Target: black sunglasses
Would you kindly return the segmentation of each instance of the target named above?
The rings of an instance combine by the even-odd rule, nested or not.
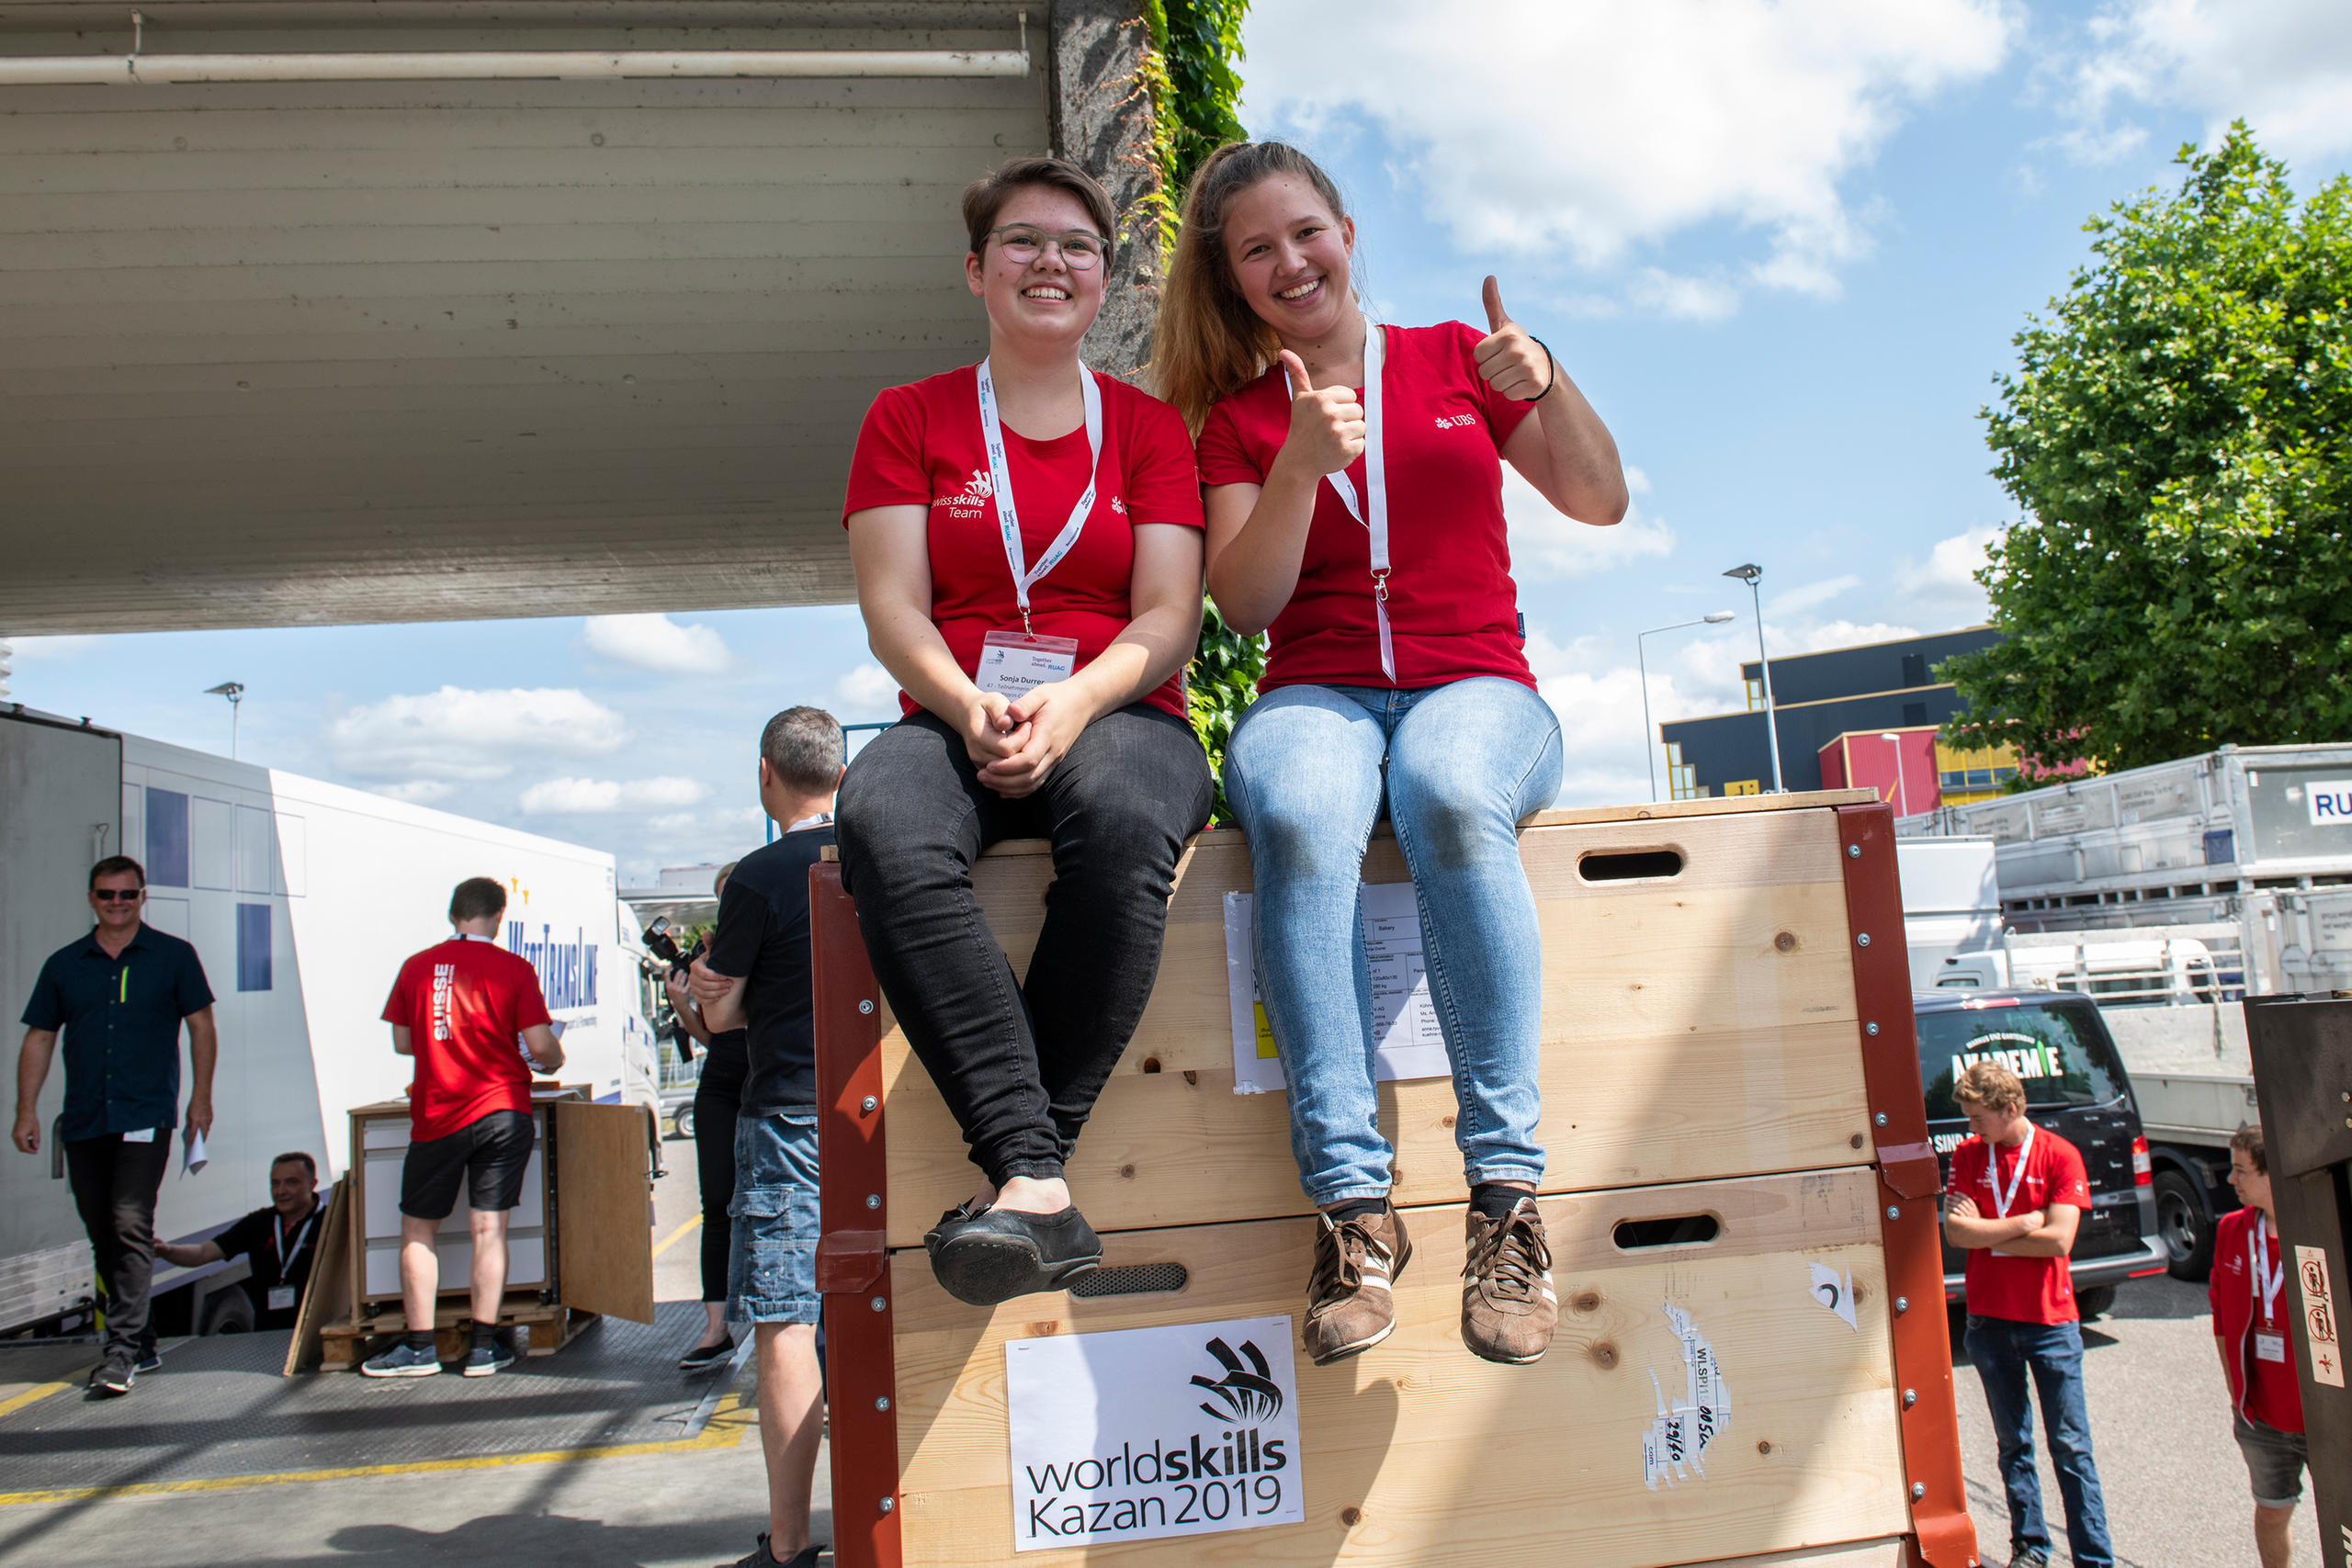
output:
[[[91,889],[91,897],[103,902],[114,902],[135,901],[144,896],[144,887],[130,890],[100,889]]]

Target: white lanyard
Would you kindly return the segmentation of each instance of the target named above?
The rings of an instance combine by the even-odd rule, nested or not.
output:
[[[1996,1175],[1996,1148],[1988,1145],[1988,1185],[1992,1188],[1996,1202],[1996,1217],[2006,1218],[2021,1184],[2035,1135],[2035,1129],[2029,1123],[2029,1130],[2021,1146],[2006,1191],[2001,1190]]]
[[[2249,1252],[2255,1267],[2256,1287],[2261,1300],[2265,1326],[2274,1321],[2276,1302],[2283,1285],[2283,1254],[2276,1266],[2270,1263],[2265,1238],[2265,1223],[2258,1213],[2249,1242]]]
[[[273,1223],[272,1231],[278,1261],[278,1277],[281,1281],[285,1280],[290,1261],[299,1258],[317,1216],[317,1209],[316,1204],[297,1233],[291,1255],[288,1254],[283,1231],[279,1224]]]
[[[1027,568],[989,359],[978,366],[978,397],[985,445],[989,464],[991,490],[1003,546],[1014,583],[1024,630],[1030,630],[1030,587],[1056,567],[1076,543],[1093,508],[1102,443],[1102,398],[1095,376],[1080,365],[1085,426],[1091,453],[1087,487],[1078,501],[1066,525],[1034,569]]]
[[[1367,321],[1363,354],[1365,432],[1364,460],[1366,464],[1369,515],[1359,503],[1356,489],[1344,469],[1326,476],[1351,516],[1368,528],[1381,663],[1385,677],[1393,682],[1396,677],[1391,630],[1386,610],[1387,595],[1386,581],[1390,573],[1389,523],[1385,471],[1383,428],[1383,334],[1380,326]]]
[[[827,825],[832,822],[833,817],[831,812],[820,812],[809,817],[798,819],[790,824],[785,830],[787,833]]]

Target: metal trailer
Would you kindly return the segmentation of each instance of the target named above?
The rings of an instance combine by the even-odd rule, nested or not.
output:
[[[203,1239],[266,1201],[271,1156],[293,1149],[315,1155],[323,1188],[340,1175],[346,1109],[403,1093],[411,1066],[393,1054],[378,1014],[401,959],[444,936],[448,889],[465,875],[494,874],[511,886],[503,943],[533,962],[565,1040],[567,1081],[587,1083],[600,1100],[655,1107],[653,1035],[641,1012],[641,947],[615,895],[612,855],[244,762],[96,728],[15,705],[0,712],[0,998],[16,1019],[47,955],[88,926],[85,877],[94,858],[127,849],[148,867],[147,923],[195,944],[214,993],[220,1047],[208,1168],[197,1177],[167,1179],[157,1205],[156,1234],[181,1242]],[[40,1158],[0,1153],[0,1332],[74,1326],[91,1302],[92,1260],[68,1194],[56,1132],[64,1075],[57,1064],[39,1101],[46,1143]],[[198,1329],[224,1264],[196,1270],[158,1268],[157,1304]]]

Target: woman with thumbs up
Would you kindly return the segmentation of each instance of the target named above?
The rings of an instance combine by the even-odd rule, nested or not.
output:
[[[1470,1189],[1461,1333],[1472,1352],[1495,1362],[1530,1363],[1548,1347],[1558,1312],[1537,1203],[1541,948],[1534,901],[1516,849],[1515,823],[1552,800],[1563,770],[1560,728],[1524,660],[1501,494],[1505,460],[1564,514],[1605,526],[1623,517],[1627,492],[1610,434],[1544,344],[1509,319],[1495,278],[1485,283],[1486,332],[1454,321],[1419,329],[1369,324],[1350,283],[1354,227],[1329,176],[1297,150],[1271,141],[1222,147],[1194,174],[1157,330],[1159,389],[1195,427],[1207,508],[1207,584],[1229,626],[1271,634],[1266,673],[1226,753],[1225,786],[1248,835],[1254,879],[1253,932],[1260,987],[1288,1082],[1293,1147],[1306,1191],[1321,1212],[1303,1341],[1317,1365],[1369,1349],[1394,1328],[1390,1284],[1413,1250],[1390,1198],[1393,1150],[1378,1129],[1371,982],[1360,926],[1360,864],[1384,804],[1417,892],[1429,981],[1460,1101],[1455,1131]]]

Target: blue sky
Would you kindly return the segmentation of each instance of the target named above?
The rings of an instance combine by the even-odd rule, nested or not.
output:
[[[1775,654],[1955,626],[1984,617],[1969,571],[2013,511],[1992,480],[1976,412],[2010,361],[2009,338],[2085,256],[2085,217],[2150,185],[2174,183],[2173,151],[2243,114],[2306,187],[2352,164],[2352,32],[2316,0],[2137,0],[2035,6],[1990,0],[1657,0],[1604,6],[1579,0],[1361,0],[1341,39],[1314,0],[1258,0],[1248,33],[1246,123],[1303,144],[1333,169],[1356,212],[1367,295],[1387,321],[1480,320],[1478,281],[1494,271],[1513,314],[1548,341],[1610,423],[1636,480],[1636,513],[1614,531],[1566,524],[1520,491],[1510,500],[1531,657],[1568,734],[1566,803],[1633,800],[1647,794],[1634,634],[1726,608],[1738,623],[1650,638],[1653,719],[1736,706],[1737,664],[1757,639],[1745,591],[1716,574],[1747,559],[1764,566],[1765,622]],[[628,883],[661,866],[729,857],[758,840],[748,759],[765,715],[795,700],[825,703],[848,720],[890,717],[889,684],[867,660],[854,610],[839,609],[19,640],[10,688],[16,700],[182,744],[227,750],[228,712],[203,686],[244,681],[242,756],[614,850]]]

